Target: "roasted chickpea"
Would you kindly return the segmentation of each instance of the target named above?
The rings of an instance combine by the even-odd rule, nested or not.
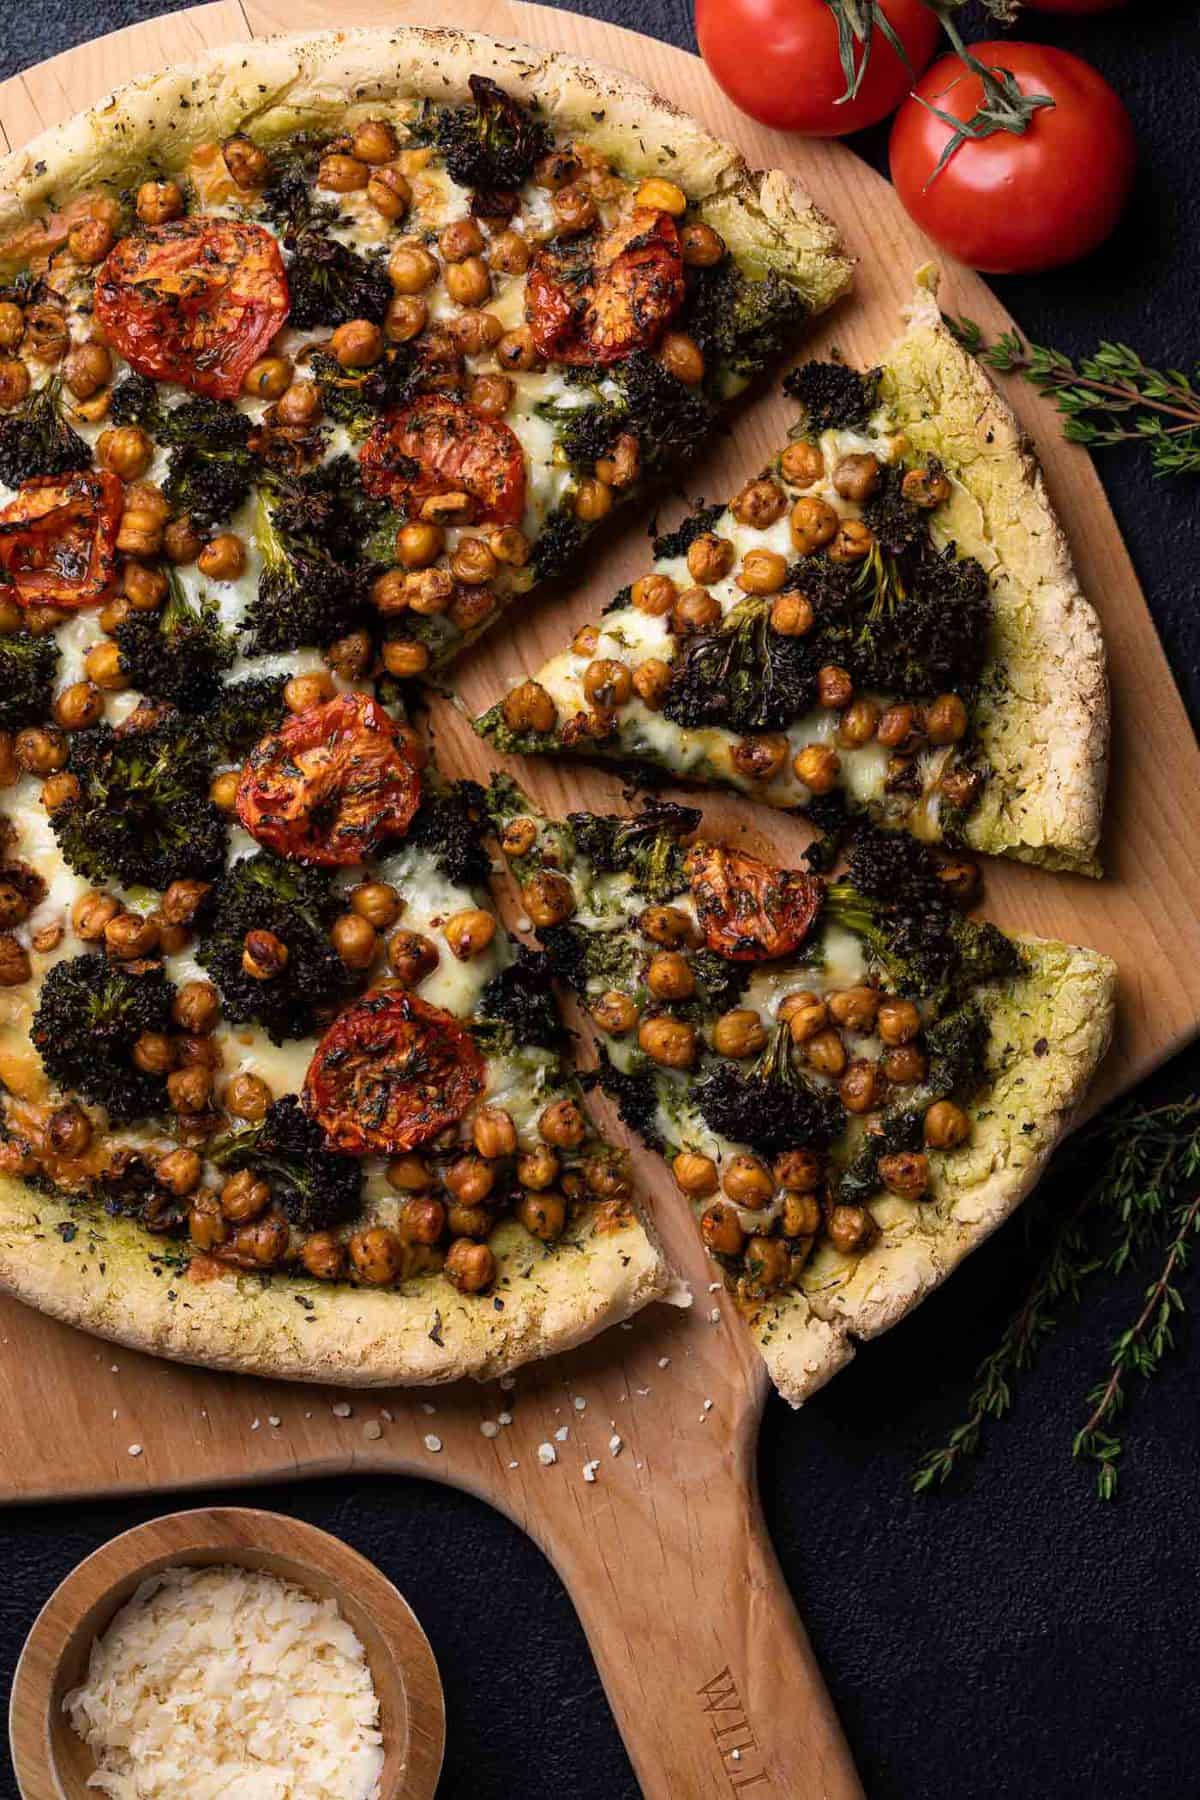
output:
[[[671,614],[671,627],[676,635],[684,636],[702,633],[713,629],[722,617],[722,609],[718,599],[703,586],[695,585],[687,588],[680,593],[674,603]]]
[[[351,147],[353,156],[358,160],[369,165],[387,164],[397,153],[398,147],[395,133],[391,125],[384,119],[368,119],[359,124],[354,130]]]
[[[747,482],[731,504],[731,511],[739,523],[751,528],[765,530],[780,518],[787,505],[786,497],[776,482],[767,475]]]
[[[395,887],[381,881],[368,881],[352,889],[349,897],[352,910],[376,930],[385,930],[393,924],[400,915],[402,904],[399,894]]]
[[[389,964],[395,976],[407,987],[417,986],[439,965],[440,957],[437,947],[431,940],[421,934],[406,930],[398,930],[388,940],[387,951]]]
[[[829,710],[844,710],[851,703],[853,696],[853,681],[848,671],[837,665],[823,665],[818,672],[818,699],[821,706]]]
[[[901,492],[904,499],[914,506],[928,510],[935,508],[949,498],[951,490],[950,482],[940,468],[933,464],[908,470],[902,479]]]
[[[698,385],[704,378],[706,366],[703,354],[695,339],[682,332],[669,331],[663,336],[658,349],[658,358],[666,370],[680,382],[689,386]]]
[[[808,1038],[804,1051],[806,1061],[815,1071],[835,1077],[840,1077],[846,1066],[847,1059],[845,1049],[838,1032],[830,1026]]]
[[[559,1149],[575,1149],[582,1143],[586,1133],[586,1122],[578,1106],[571,1099],[561,1099],[553,1102],[542,1111],[538,1121],[538,1132],[544,1141]]]
[[[29,900],[19,887],[10,881],[0,879],[0,928],[7,929],[24,922],[27,918],[31,909]]]
[[[564,1198],[557,1193],[524,1193],[517,1210],[517,1217],[526,1230],[539,1239],[548,1242],[556,1240],[565,1229],[566,1209]]]
[[[105,949],[111,957],[121,960],[143,959],[152,955],[159,946],[160,930],[153,918],[132,912],[124,912],[111,919],[105,929],[104,937]]]
[[[434,1175],[422,1157],[414,1154],[409,1154],[393,1159],[387,1166],[386,1175],[389,1185],[402,1193],[427,1192],[434,1184]]]
[[[32,970],[28,953],[16,938],[9,934],[0,934],[0,987],[10,987],[24,984],[31,978]]]
[[[865,1058],[856,1058],[849,1063],[839,1082],[839,1095],[843,1104],[849,1112],[860,1114],[873,1110],[881,1102],[884,1086],[881,1071],[877,1063]]]
[[[273,1214],[236,1229],[227,1247],[227,1255],[242,1266],[265,1269],[274,1267],[284,1258],[291,1236],[285,1219]]]
[[[106,926],[121,910],[119,902],[111,896],[94,890],[78,896],[72,908],[72,923],[77,936],[85,942],[97,942],[103,938]]]
[[[246,189],[254,189],[266,186],[270,178],[271,168],[269,155],[245,135],[239,134],[226,139],[222,146],[222,154],[227,170],[237,186]]]
[[[20,345],[25,329],[25,319],[21,306],[12,301],[0,301],[0,350],[12,350]]]
[[[926,1144],[935,1149],[947,1150],[956,1148],[966,1141],[971,1131],[971,1121],[964,1109],[952,1101],[943,1099],[934,1102],[924,1114],[923,1133]]]
[[[563,236],[575,236],[589,230],[596,222],[598,215],[595,199],[589,189],[581,183],[573,183],[557,190],[552,197],[552,211],[557,234]]]
[[[443,1272],[452,1285],[464,1292],[480,1292],[491,1286],[496,1274],[495,1258],[486,1244],[473,1242],[466,1238],[458,1238],[451,1245],[445,1261]]]
[[[192,1199],[188,1212],[189,1239],[193,1246],[202,1252],[212,1251],[225,1244],[230,1234],[217,1197],[209,1192],[202,1192]]]
[[[707,531],[697,537],[688,548],[686,559],[689,572],[695,582],[709,585],[724,579],[732,569],[736,554],[733,542]]]
[[[781,1238],[752,1235],[747,1243],[745,1257],[746,1283],[755,1292],[775,1292],[789,1280],[791,1273],[791,1249]]]
[[[759,1210],[767,1205],[774,1194],[775,1186],[771,1172],[760,1158],[748,1153],[739,1153],[730,1159],[723,1172],[722,1185],[724,1193],[734,1202],[751,1210]]]
[[[747,551],[736,579],[737,586],[745,593],[763,596],[776,593],[781,589],[786,578],[787,568],[786,559],[777,552],[760,548]]]
[[[49,776],[43,784],[40,793],[41,804],[49,814],[78,801],[81,791],[77,777],[67,772],[59,772]]]
[[[173,1110],[180,1114],[191,1115],[205,1111],[210,1102],[212,1093],[212,1070],[204,1066],[196,1065],[172,1071],[167,1077],[168,1099]]]
[[[130,561],[125,564],[122,574],[122,592],[134,612],[148,612],[157,610],[165,600],[169,585],[167,576],[162,569],[150,567],[135,561]]]
[[[927,1192],[930,1177],[928,1159],[923,1153],[903,1151],[881,1157],[878,1166],[879,1178],[888,1191],[902,1198],[917,1200]]]
[[[585,670],[582,683],[585,696],[592,706],[611,710],[627,703],[632,693],[631,670],[621,661],[601,659],[590,663]]]
[[[153,226],[171,221],[181,216],[184,210],[184,196],[178,184],[172,180],[150,180],[140,185],[136,198],[136,209],[139,220],[144,224]]]
[[[98,689],[107,692],[118,692],[129,688],[129,679],[122,664],[120,650],[116,643],[110,641],[96,644],[87,653],[84,659],[84,671],[88,682]]]
[[[357,684],[370,668],[373,658],[373,646],[370,633],[364,629],[359,629],[333,641],[325,651],[325,659],[333,673],[349,684]]]
[[[340,367],[351,370],[367,368],[378,362],[383,352],[384,340],[382,329],[370,320],[354,319],[339,325],[330,337],[330,348]]]
[[[813,607],[808,599],[796,590],[785,590],[773,598],[770,614],[770,623],[773,630],[784,636],[806,636],[812,629],[815,618]]]
[[[517,1146],[517,1135],[515,1125],[510,1114],[501,1107],[488,1106],[481,1109],[474,1119],[472,1130],[472,1142],[481,1157],[491,1160],[515,1154]]]
[[[752,1009],[738,1008],[724,1013],[715,1021],[712,1031],[712,1045],[720,1055],[743,1060],[763,1049],[767,1034],[760,1015]]]
[[[917,735],[918,719],[916,709],[908,703],[894,703],[886,708],[881,715],[876,732],[877,740],[887,748],[897,750],[911,748]]]
[[[841,521],[835,509],[823,500],[813,497],[803,497],[794,504],[790,517],[790,528],[793,545],[803,555],[811,555],[832,543],[837,535]]]
[[[876,1228],[873,1218],[864,1206],[840,1204],[832,1208],[826,1227],[827,1234],[834,1248],[842,1254],[853,1255],[865,1249],[875,1236]]]
[[[489,249],[489,258],[493,267],[503,273],[518,274],[524,273],[529,266],[530,254],[528,242],[522,234],[510,228],[506,228],[495,233],[491,238]]]
[[[93,1133],[92,1123],[84,1109],[76,1103],[70,1102],[55,1109],[50,1117],[47,1128],[47,1141],[56,1154],[70,1159],[80,1156],[89,1148]],[[163,1179],[160,1165],[156,1173],[159,1179]],[[187,1192],[187,1188],[172,1191]]]
[[[243,972],[252,979],[262,981],[274,979],[282,973],[288,962],[290,954],[286,943],[275,934],[265,929],[252,929],[245,934],[241,964]]]
[[[374,1286],[390,1285],[400,1276],[403,1266],[403,1244],[398,1232],[382,1226],[375,1226],[352,1234],[348,1244],[350,1260],[354,1271],[364,1283]]]
[[[11,358],[0,358],[0,409],[11,409],[24,401],[30,392],[31,381],[28,369],[22,361]]]
[[[220,1015],[220,997],[217,989],[211,981],[196,979],[183,984],[178,990],[172,1004],[172,1021],[187,1033],[202,1035],[213,1029]]]
[[[671,684],[672,674],[670,666],[660,658],[647,658],[637,665],[633,673],[633,689],[649,710],[656,711],[661,707]]]
[[[292,383],[293,365],[287,357],[276,355],[259,359],[250,368],[243,379],[243,391],[248,397],[273,401],[279,401]]]
[[[91,682],[86,680],[72,683],[57,695],[53,703],[53,714],[57,724],[69,731],[85,729],[96,723],[104,712],[104,696],[100,689]]]
[[[608,1035],[621,1036],[632,1030],[638,1019],[638,1010],[635,1002],[629,995],[617,990],[608,990],[592,999],[588,1011],[598,1027]]]
[[[336,152],[324,155],[318,165],[317,186],[335,193],[348,193],[364,190],[370,176],[367,165],[356,157]]]
[[[188,1195],[198,1186],[202,1172],[202,1162],[198,1153],[190,1147],[179,1147],[159,1160],[155,1166],[155,1179],[169,1191],[178,1196]]]
[[[446,1168],[444,1178],[445,1186],[458,1202],[467,1206],[477,1205],[486,1199],[492,1191],[495,1181],[495,1171],[490,1162],[472,1153],[467,1153],[459,1157]]]
[[[55,728],[28,727],[17,733],[13,743],[15,759],[19,768],[27,773],[43,775],[62,769],[67,761],[68,745],[64,734]]]
[[[511,731],[543,735],[552,731],[557,721],[557,706],[548,691],[536,681],[529,680],[512,689],[503,701],[502,712],[505,723]]]
[[[443,276],[448,295],[458,305],[464,307],[479,307],[491,293],[491,282],[487,264],[481,256],[472,255],[459,262],[450,264],[444,268]]]
[[[785,1197],[780,1219],[782,1233],[786,1238],[810,1237],[815,1235],[821,1224],[821,1213],[820,1204],[814,1192],[789,1190]]]
[[[559,1160],[548,1145],[539,1145],[519,1157],[517,1167],[517,1177],[522,1187],[540,1192],[551,1186],[559,1174]]]
[[[526,325],[505,332],[496,346],[496,357],[502,368],[520,372],[530,371],[537,366],[539,359],[531,331]]]
[[[346,1249],[332,1231],[313,1232],[304,1240],[300,1250],[301,1261],[307,1273],[318,1280],[337,1280],[345,1269]]]
[[[442,1237],[447,1225],[447,1210],[442,1202],[431,1197],[414,1197],[407,1200],[400,1208],[396,1223],[400,1236],[405,1243],[435,1244]]]
[[[382,648],[381,655],[384,667],[388,673],[399,679],[408,679],[423,672],[428,666],[430,655],[427,646],[418,640],[403,638],[394,638],[387,641]]]
[[[244,571],[246,564],[245,548],[241,538],[230,531],[214,536],[202,549],[197,560],[200,572],[212,581],[235,581]]]
[[[183,566],[196,560],[204,546],[204,538],[190,515],[185,514],[168,522],[163,532],[163,547],[166,555],[173,564]]]
[[[923,1080],[927,1071],[927,1060],[921,1049],[913,1043],[889,1047],[885,1052],[882,1063],[884,1074],[891,1083],[898,1085],[909,1085]]]
[[[982,778],[976,770],[960,765],[944,772],[939,785],[942,793],[950,806],[964,810],[973,805],[982,784]]]
[[[459,911],[449,917],[443,927],[443,933],[454,956],[460,961],[469,961],[481,955],[492,943],[496,930],[496,921],[492,915],[480,909],[471,908]]]
[[[580,627],[573,638],[571,647],[574,654],[590,658],[594,657],[600,634],[596,626],[590,624]]]
[[[119,524],[116,547],[123,555],[144,558],[156,557],[163,548],[164,525],[140,506],[130,502],[126,507]]]
[[[483,374],[473,378],[468,391],[468,401],[475,411],[489,418],[500,418],[510,409],[515,395],[515,387],[510,378],[501,374]],[[471,317],[493,320],[495,315],[483,313],[476,315],[461,315],[465,319]]]
[[[780,457],[780,471],[791,486],[809,487],[822,478],[825,471],[824,458],[818,445],[805,440],[798,440],[787,447]]]
[[[967,708],[959,696],[949,693],[943,693],[935,698],[925,709],[924,716],[925,731],[931,743],[942,746],[960,741],[966,733],[968,722]]]
[[[866,984],[861,984],[829,995],[827,1003],[830,1015],[839,1026],[858,1033],[870,1033],[874,1027],[879,1007],[880,997],[878,990]]]
[[[136,1067],[145,1074],[164,1075],[176,1066],[177,1058],[176,1041],[163,1032],[145,1032],[140,1034],[133,1047],[131,1059]]]
[[[821,1187],[822,1175],[820,1159],[814,1151],[802,1148],[781,1153],[774,1161],[773,1174],[776,1182],[788,1192],[813,1193]]]
[[[519,817],[506,822],[501,835],[501,844],[506,856],[523,857],[533,848],[537,840],[537,826],[533,820],[525,817]]]
[[[853,701],[843,713],[839,721],[836,735],[838,744],[844,748],[856,748],[869,742],[874,735],[879,721],[880,709],[876,703],[866,698],[860,698]]]
[[[677,952],[663,950],[658,952],[651,958],[646,975],[647,986],[656,999],[677,1000],[690,998],[695,993],[695,979],[693,971],[686,958]]]
[[[680,234],[680,244],[683,260],[686,266],[704,268],[711,267],[722,261],[727,252],[726,244],[719,234],[705,223],[697,221],[684,226]]]
[[[835,749],[828,743],[815,743],[803,746],[793,759],[793,769],[797,779],[815,794],[821,795],[829,793],[838,785],[841,768],[840,759]]]
[[[401,240],[392,250],[388,263],[388,275],[394,289],[400,294],[411,295],[423,293],[437,277],[440,268],[436,259],[423,245],[411,240]]]
[[[153,444],[146,432],[136,425],[105,430],[97,441],[97,455],[102,466],[125,481],[135,481],[145,473],[153,457]]]
[[[447,1229],[452,1238],[469,1238],[482,1241],[490,1235],[494,1222],[493,1216],[484,1205],[455,1202],[448,1207],[446,1218]]]
[[[369,967],[375,956],[379,945],[378,937],[372,925],[354,910],[338,916],[330,930],[330,939],[340,960],[348,969],[363,970]]]
[[[650,616],[660,617],[672,612],[679,595],[677,584],[666,574],[652,573],[635,581],[632,585],[630,599],[634,608]]]
[[[719,1180],[716,1164],[707,1156],[691,1151],[681,1151],[673,1158],[672,1169],[676,1182],[682,1192],[694,1198],[706,1197],[717,1192]]]
[[[880,466],[876,457],[868,453],[854,453],[843,456],[834,467],[832,474],[832,482],[836,492],[842,497],[854,502],[862,503],[870,499],[878,490],[880,482]]]
[[[77,400],[88,400],[109,383],[112,377],[112,358],[106,346],[98,342],[92,341],[77,346],[67,355],[63,370],[63,383]]]
[[[112,225],[105,219],[94,217],[80,221],[69,231],[67,241],[68,250],[77,262],[85,266],[93,266],[103,261],[115,243],[115,233]]]
[[[488,539],[488,546],[498,563],[513,567],[523,567],[529,559],[531,546],[524,533],[514,526],[491,532]]]
[[[565,922],[575,912],[575,901],[570,882],[558,872],[547,870],[534,875],[522,888],[521,895],[524,909],[534,926],[540,928]]]
[[[607,516],[613,506],[613,491],[603,482],[593,478],[586,478],[579,485],[574,498],[574,508],[577,518],[586,523],[594,523]]]
[[[23,345],[27,353],[39,362],[52,365],[61,361],[70,348],[70,336],[65,315],[57,305],[39,304],[27,308],[25,315],[25,330]]]
[[[618,435],[607,454],[597,459],[595,466],[595,474],[608,485],[622,489],[635,481],[640,471],[641,457],[640,445],[636,436],[628,431]]]
[[[697,1047],[697,1035],[695,1027],[688,1022],[667,1016],[658,1016],[641,1022],[638,1033],[639,1048],[653,1061],[663,1067],[682,1069],[690,1068],[694,1064]]]
[[[213,805],[223,812],[232,813],[235,807],[237,793],[240,783],[240,770],[222,772],[213,778],[209,787],[209,797]]]
[[[443,259],[448,263],[460,262],[471,256],[479,256],[485,248],[484,236],[476,220],[470,216],[450,222],[439,233],[438,246]]]
[[[735,1256],[740,1253],[745,1243],[746,1235],[732,1206],[719,1201],[707,1208],[701,1216],[700,1225],[702,1239],[707,1250],[714,1255]]]
[[[836,535],[828,550],[829,559],[836,563],[852,563],[864,560],[872,550],[875,540],[870,528],[860,519],[843,519],[840,524]]]
[[[880,1000],[877,1017],[877,1028],[879,1036],[886,1045],[895,1045],[908,1043],[917,1037],[921,1028],[920,1012],[911,1000],[886,996]]]
[[[667,905],[655,904],[644,909],[638,920],[639,929],[649,940],[669,949],[677,949],[682,946],[695,946],[700,940],[699,932],[689,915],[680,908]]]
[[[332,698],[335,690],[331,677],[324,671],[313,671],[290,678],[283,688],[283,701],[289,711],[299,714]]]

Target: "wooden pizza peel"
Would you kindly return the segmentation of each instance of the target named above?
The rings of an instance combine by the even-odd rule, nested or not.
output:
[[[0,1300],[0,1500],[13,1501],[171,1491],[356,1471],[395,1472],[445,1480],[495,1505],[530,1534],[554,1564],[576,1604],[643,1791],[654,1800],[776,1794],[782,1800],[851,1800],[862,1788],[765,1532],[755,1486],[754,1447],[768,1383],[761,1362],[703,1259],[687,1208],[657,1160],[638,1151],[637,1170],[668,1251],[694,1290],[690,1310],[657,1306],[582,1350],[519,1373],[511,1387],[347,1393],[192,1370],[115,1348]],[[1086,589],[1103,618],[1114,688],[1115,740],[1103,883],[992,863],[987,869],[987,911],[1005,926],[1074,940],[1108,951],[1123,967],[1118,1038],[1089,1103],[1092,1108],[1125,1091],[1191,1039],[1200,1027],[1200,857],[1193,828],[1200,756],[1134,573],[1089,457],[1063,442],[1051,406],[1016,382],[1009,396],[1037,444]],[[788,138],[740,117],[693,57],[656,41],[570,13],[500,0],[458,0],[453,23],[566,50],[629,70],[739,144],[753,164],[793,168],[840,225],[858,262],[856,290],[819,328],[807,348],[870,366],[894,337],[915,269],[934,255],[885,182],[843,146]],[[333,11],[313,0],[220,0],[97,39],[0,85],[0,130],[13,148],[136,74],[185,61],[207,47],[277,32],[354,24],[445,23],[444,15],[408,0],[353,0]],[[559,646],[647,561],[644,517],[620,521],[567,596],[533,603],[465,658],[456,679],[467,708],[478,712]],[[691,498],[725,496],[778,447],[792,416],[775,389],[742,408],[732,435],[716,440],[685,480]],[[726,795],[705,804],[705,825],[789,862],[807,838],[800,824]],[[622,808],[620,779],[582,768],[528,764],[516,771],[544,806]],[[434,702],[437,757],[447,773],[485,778],[498,763],[450,702]],[[977,276],[947,267],[942,302],[996,334],[1013,323]]]

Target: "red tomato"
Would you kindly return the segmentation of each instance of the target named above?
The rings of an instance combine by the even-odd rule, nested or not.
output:
[[[15,499],[0,512],[0,567],[9,578],[19,605],[51,605],[79,611],[108,597],[117,569],[116,540],[124,499],[122,484],[114,474],[85,471],[64,476],[40,476],[22,483]]]
[[[236,796],[236,811],[241,824],[260,843],[282,856],[325,867],[360,863],[386,839],[404,835],[416,811],[420,796],[420,777],[390,716],[369,696],[356,691],[305,709],[257,745],[246,762]]]
[[[702,55],[716,81],[742,111],[766,125],[816,136],[838,136],[875,124],[895,109],[934,54],[941,30],[936,16],[919,0],[882,0],[881,9],[906,51],[907,65],[876,26],[873,31],[867,68],[855,97],[838,104],[848,85],[840,60],[836,18],[826,0],[696,0],[696,30]]]
[[[897,192],[912,217],[941,247],[971,267],[990,273],[1027,273],[1067,264],[1089,253],[1110,234],[1128,198],[1134,176],[1136,147],[1132,124],[1121,100],[1095,69],[1070,53],[1049,46],[990,41],[970,46],[984,65],[1011,70],[1023,94],[1050,94],[1055,106],[1035,112],[1023,136],[1005,132],[961,143],[936,178],[931,175],[953,131],[923,100],[959,119],[969,119],[982,102],[982,82],[955,55],[941,59],[925,76],[895,119],[890,142],[890,170]]]
[[[706,843],[691,850],[684,865],[708,948],[733,961],[769,961],[792,954],[806,938],[820,905],[823,889],[819,880],[801,872],[777,868],[745,853]]]
[[[555,241],[538,250],[526,281],[526,314],[539,356],[567,365],[610,364],[638,349],[653,347],[683,302],[685,288],[678,230],[670,214],[637,208],[598,241],[591,238]]]
[[[515,526],[523,517],[526,481],[525,461],[520,441],[507,425],[483,415],[448,394],[425,394],[377,423],[360,451],[363,489],[371,496],[385,499],[407,514],[419,514],[421,502],[435,495],[461,494],[463,504],[455,522]]]
[[[407,1153],[457,1122],[486,1086],[486,1063],[465,1025],[452,1015],[398,988],[373,990],[340,1014],[318,1044],[306,1075],[304,1093],[305,1107],[325,1131],[331,1148],[351,1155]]]
[[[97,274],[94,296],[95,316],[108,339],[138,372],[156,379],[174,381],[202,396],[229,400],[239,395],[244,377],[289,316],[289,292],[279,247],[271,233],[258,225],[212,218],[204,220],[184,219],[148,229],[119,241]]]

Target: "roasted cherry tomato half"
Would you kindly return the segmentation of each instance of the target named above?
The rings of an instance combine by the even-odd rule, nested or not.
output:
[[[526,315],[538,354],[548,360],[570,365],[614,363],[635,350],[653,348],[684,300],[685,288],[679,234],[671,214],[637,208],[601,238],[585,237],[550,243],[537,252],[526,279]]]
[[[351,1155],[394,1155],[412,1151],[458,1121],[486,1087],[486,1064],[467,1027],[454,1016],[400,989],[376,989],[341,1013],[320,1041],[305,1077],[305,1108],[324,1130],[331,1148]]]
[[[894,110],[935,53],[940,33],[937,14],[921,0],[879,0],[878,10],[904,48],[902,59],[876,22],[872,27],[867,64],[855,96],[846,100],[847,80],[839,53],[839,19],[829,0],[696,0],[695,24],[701,54],[715,80],[743,112],[769,126],[821,137],[843,135],[876,123]],[[855,64],[861,65],[861,47],[854,45]]]
[[[258,743],[246,762],[236,796],[237,816],[247,831],[260,843],[281,856],[310,864],[333,866],[361,863],[385,840],[405,835],[420,799],[420,777],[394,722],[376,701],[357,691],[305,709]]]
[[[108,340],[137,371],[154,379],[173,381],[206,398],[231,399],[239,395],[245,375],[287,320],[290,294],[279,247],[271,233],[256,224],[210,218],[174,221],[119,240],[98,272],[94,294],[94,313]]]
[[[1028,273],[1068,264],[1091,252],[1111,233],[1128,199],[1135,173],[1136,145],[1131,119],[1117,94],[1092,66],[1068,52],[1048,46],[1000,40],[971,45],[973,55],[984,65],[1010,71],[1024,95],[1047,94],[1055,103],[1034,113],[1024,134],[1002,131],[960,143],[937,174],[933,173],[953,130],[931,107],[965,122],[973,116],[985,99],[980,79],[954,55],[937,61],[898,112],[890,139],[890,170],[899,197],[918,225],[946,250],[971,267],[990,273]]]
[[[689,852],[684,867],[708,948],[733,961],[769,961],[792,954],[805,940],[819,909],[822,893],[821,882],[805,873],[777,868],[745,853],[706,843]]]
[[[22,483],[15,499],[0,512],[0,568],[9,578],[16,601],[23,606],[46,605],[78,610],[105,600],[113,587],[117,566],[116,541],[123,504],[123,487],[116,475],[85,470],[64,476],[39,476]]]
[[[505,424],[487,417],[449,395],[432,393],[419,396],[408,405],[377,423],[360,451],[363,489],[373,497],[386,499],[409,517],[419,516],[424,501],[436,497],[461,496],[453,522],[518,526],[524,513],[526,480],[524,455],[518,436]]]

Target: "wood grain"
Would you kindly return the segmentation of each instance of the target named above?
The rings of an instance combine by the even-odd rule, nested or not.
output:
[[[96,1767],[92,1751],[74,1733],[63,1711],[63,1697],[84,1678],[91,1646],[142,1581],[170,1567],[227,1564],[267,1571],[300,1586],[319,1599],[333,1599],[363,1645],[379,1702],[385,1757],[379,1792],[390,1800],[429,1800],[437,1786],[445,1740],[445,1713],[441,1685],[431,1647],[408,1603],[374,1565],[334,1537],[308,1524],[263,1511],[233,1508],[190,1511],[156,1519],[109,1542],[78,1566],[49,1599],[32,1628],[14,1676],[10,1716],[10,1742],[23,1800],[91,1800],[87,1779]]]
[[[762,1527],[754,1489],[753,1446],[767,1382],[760,1362],[710,1278],[686,1212],[657,1161],[639,1153],[638,1170],[666,1243],[697,1296],[689,1313],[660,1307],[575,1354],[521,1373],[515,1388],[348,1396],[167,1366],[84,1338],[11,1303],[0,1303],[0,1441],[23,1446],[0,1476],[0,1499],[146,1491],[364,1469],[441,1478],[487,1499],[528,1530],[555,1564],[577,1604],[644,1792],[658,1800],[760,1792],[798,1800],[860,1793],[842,1737]],[[1093,1106],[1125,1090],[1197,1033],[1200,1022],[1200,927],[1195,906],[1200,860],[1192,825],[1200,756],[1102,489],[1086,454],[1063,443],[1051,407],[1018,383],[1009,395],[1038,446],[1086,588],[1104,621],[1112,668],[1116,729],[1104,883],[993,864],[988,871],[988,910],[1005,925],[1092,944],[1113,954],[1123,968],[1119,1040],[1095,1089]],[[753,162],[794,168],[840,225],[859,260],[857,290],[811,341],[869,366],[894,336],[915,268],[933,254],[882,180],[843,147],[785,138],[736,115],[695,59],[654,41],[562,11],[489,0],[458,0],[454,24],[532,39],[629,69],[739,143]],[[13,143],[94,100],[117,79],[179,60],[200,44],[330,23],[316,0],[224,0],[101,39],[0,86],[0,123]],[[520,673],[531,672],[646,562],[643,519],[615,528],[567,595],[536,602],[463,661],[458,684],[472,711],[491,703]],[[686,481],[691,496],[726,494],[778,446],[791,417],[772,395],[742,407],[733,435],[713,441]],[[804,845],[805,828],[743,800],[708,798],[705,823],[788,859]],[[618,778],[548,763],[519,772],[548,807],[621,804]],[[447,770],[484,776],[496,763],[454,708],[438,703],[432,716],[439,757]],[[948,268],[943,299],[995,333],[1013,323],[971,273]],[[430,13],[407,0],[354,0],[337,10],[338,23],[430,22]],[[488,1438],[480,1425],[512,1417]],[[54,1419],[31,1435],[29,1419]]]

